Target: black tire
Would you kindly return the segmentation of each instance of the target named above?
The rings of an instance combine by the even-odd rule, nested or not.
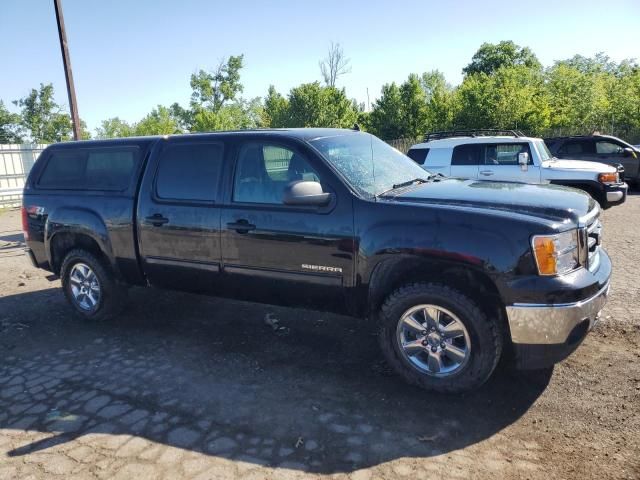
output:
[[[61,280],[64,293],[68,301],[78,315],[85,319],[98,321],[110,318],[122,312],[126,304],[127,297],[125,288],[117,283],[111,270],[99,259],[93,254],[81,249],[74,249],[67,254],[63,261],[61,268]],[[87,265],[95,274],[100,290],[99,299],[94,307],[89,309],[83,308],[73,295],[70,278],[73,267],[80,263]]]
[[[400,288],[387,297],[381,308],[379,338],[380,344],[387,361],[398,374],[409,383],[428,390],[443,393],[457,393],[478,388],[490,377],[496,366],[502,353],[503,339],[501,329],[496,319],[489,319],[473,301],[459,291],[440,284],[430,283],[412,283]],[[396,334],[398,324],[404,313],[413,307],[423,304],[429,304],[443,307],[457,316],[467,330],[470,340],[469,358],[459,369],[446,376],[435,376],[421,371],[409,362],[402,353]]]

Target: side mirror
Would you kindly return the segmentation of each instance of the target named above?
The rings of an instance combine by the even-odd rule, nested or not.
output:
[[[528,170],[529,158],[529,154],[526,152],[522,152],[518,154],[518,164],[519,164],[522,171],[526,171]]]
[[[319,182],[311,181],[295,181],[288,184],[284,191],[283,203],[287,205],[310,206],[323,206],[328,204],[332,198],[332,194],[323,192],[321,184]]]
[[[632,148],[629,147],[625,147],[622,152],[624,157],[627,157],[634,156],[634,152]]]

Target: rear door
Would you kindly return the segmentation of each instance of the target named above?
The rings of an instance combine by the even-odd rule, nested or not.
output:
[[[480,145],[480,156],[479,179],[484,180],[509,181],[527,183],[540,183],[540,167],[534,164],[532,153],[528,142],[516,143],[508,142],[510,143],[491,143]],[[523,170],[518,162],[518,157],[520,153],[527,153],[529,158],[529,164],[527,170]]]
[[[283,140],[261,137],[238,144],[232,183],[233,187],[222,215],[222,242],[225,284],[232,296],[261,302],[316,307],[321,306],[327,310],[342,311],[346,308],[345,288],[353,283],[354,258],[353,211],[351,197],[311,150]],[[334,199],[329,205],[320,207],[289,206],[282,203],[284,189],[291,182],[296,180],[319,181],[324,191],[334,193]]]
[[[595,146],[592,139],[571,139],[573,140],[568,140],[562,144],[556,153],[556,157],[564,159],[589,160],[593,161],[595,158]]]
[[[137,212],[140,255],[144,271],[151,284],[190,291],[205,291],[214,290],[220,271],[221,254],[220,239],[220,214],[221,182],[226,145],[222,141],[210,140],[170,139],[160,142],[152,156],[143,180]]]

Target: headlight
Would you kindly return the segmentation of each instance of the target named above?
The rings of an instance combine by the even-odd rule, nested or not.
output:
[[[532,238],[532,246],[539,274],[542,275],[557,275],[567,273],[575,269],[580,266],[578,240],[578,229],[552,235],[537,235]]]
[[[598,181],[601,183],[619,183],[619,175],[616,171],[615,173],[602,173],[598,175]]]

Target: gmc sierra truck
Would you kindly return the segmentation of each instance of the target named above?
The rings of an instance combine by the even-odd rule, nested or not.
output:
[[[297,306],[369,318],[387,362],[408,382],[432,391],[455,392],[476,388],[488,379],[502,355],[520,368],[542,368],[564,359],[584,340],[606,302],[612,266],[601,242],[600,207],[588,194],[562,186],[452,179],[431,173],[374,136],[358,131],[334,129],[294,129],[231,132],[59,143],[44,150],[31,171],[24,190],[22,217],[28,255],[34,265],[60,275],[63,290],[74,311],[86,319],[102,319],[118,314],[125,305],[128,285],[155,286],[280,305]]]

